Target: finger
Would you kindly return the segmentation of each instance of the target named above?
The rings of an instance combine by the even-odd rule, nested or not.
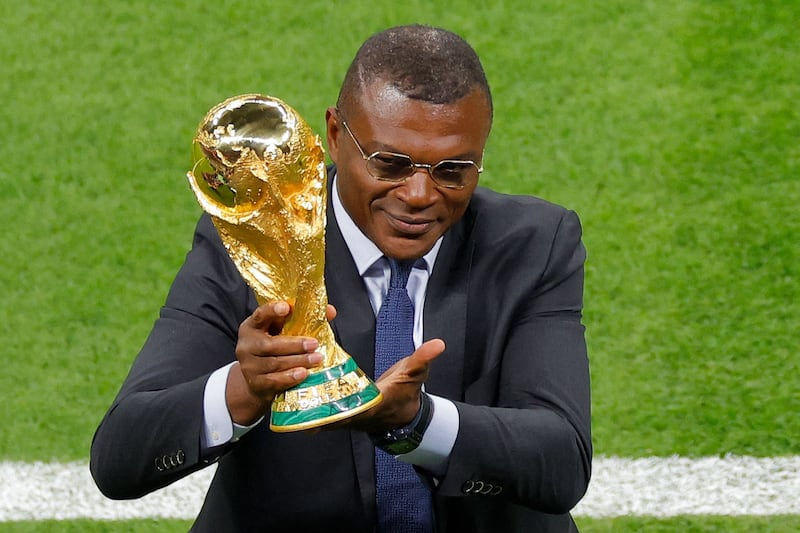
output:
[[[258,307],[245,322],[249,323],[252,327],[266,331],[274,331],[279,332],[291,311],[291,307],[286,301],[280,301],[276,302],[269,302]]]
[[[246,376],[249,388],[258,394],[268,396],[273,396],[301,383],[308,375],[308,370],[302,367],[297,367],[278,372],[250,376]]]
[[[319,347],[319,343],[315,338],[287,336],[270,336],[261,332],[250,331],[248,334],[240,333],[240,337],[236,347],[236,355],[239,360],[252,356],[261,358],[298,355],[314,353]]]
[[[439,339],[433,339],[421,344],[410,357],[415,362],[426,365],[428,364],[444,352],[446,346],[443,340]]]
[[[424,343],[413,353],[407,357],[403,366],[404,372],[410,377],[416,379],[421,378],[426,379],[430,364],[433,360],[443,353],[445,349],[445,343],[440,339],[433,339]]]
[[[431,362],[445,351],[445,344],[443,340],[439,339],[433,339],[424,343],[413,353],[397,362],[379,377],[377,383],[384,384],[397,381],[411,380],[415,382],[426,379],[427,373]]]
[[[328,321],[331,321],[336,317],[337,313],[336,309],[333,305],[329,304],[328,303],[326,310],[326,317]]]
[[[314,367],[320,364],[323,358],[322,354],[314,352],[309,354],[285,356],[277,357],[267,357],[253,358],[239,365],[251,376],[275,374],[301,368],[305,369]]]

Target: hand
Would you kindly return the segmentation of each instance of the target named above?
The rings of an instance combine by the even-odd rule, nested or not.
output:
[[[287,317],[292,312],[288,302],[275,302],[261,305],[240,325],[236,351],[238,363],[233,365],[228,376],[226,391],[226,399],[229,411],[234,422],[243,425],[251,424],[267,412],[274,397],[285,390],[302,382],[308,376],[308,369],[321,363],[323,356],[315,351],[320,343],[315,339],[307,337],[284,336],[280,334]],[[335,310],[329,306],[328,317],[335,315]]]
[[[413,354],[400,360],[386,371],[375,383],[383,395],[383,401],[368,411],[334,424],[327,425],[322,429],[337,429],[346,428],[375,433],[401,427],[411,422],[419,411],[421,388],[428,376],[430,363],[445,350],[445,343],[440,339],[432,339],[422,344]]]

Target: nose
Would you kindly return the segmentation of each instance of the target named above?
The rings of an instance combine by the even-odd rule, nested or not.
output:
[[[419,209],[426,208],[436,202],[439,194],[430,173],[430,167],[426,165],[417,165],[413,174],[407,178],[397,190],[398,197],[404,202],[410,206]]]

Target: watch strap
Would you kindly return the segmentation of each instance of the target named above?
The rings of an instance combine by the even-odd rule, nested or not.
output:
[[[432,399],[425,393],[421,391],[420,398],[420,408],[415,417],[408,425],[371,436],[375,445],[388,453],[395,455],[399,455],[411,452],[418,447],[432,419],[434,407]]]

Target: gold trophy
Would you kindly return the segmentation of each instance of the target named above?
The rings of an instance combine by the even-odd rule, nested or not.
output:
[[[248,94],[228,99],[212,108],[200,124],[193,145],[193,168],[186,175],[201,207],[209,213],[228,252],[240,273],[255,293],[260,304],[280,300],[289,302],[294,309],[283,327],[283,334],[317,338],[323,360],[303,382],[275,397],[271,409],[270,428],[279,433],[315,428],[362,412],[382,401],[380,390],[336,342],[326,316],[327,296],[324,279],[327,178],[321,141],[297,112],[283,102],[270,96]]]

